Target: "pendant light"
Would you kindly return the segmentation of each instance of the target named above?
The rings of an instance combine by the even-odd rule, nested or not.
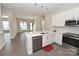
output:
[[[35,33],[36,29],[36,21],[35,23],[36,16],[35,18],[36,8],[37,4],[35,3],[34,2],[34,7],[33,18],[34,19],[33,30]]]
[[[42,24],[42,32],[46,31],[45,30],[44,23],[45,25],[45,13],[48,13],[42,10],[45,8],[46,9],[44,6],[41,6],[41,11],[43,11],[43,15],[41,12]]]
[[[38,4],[34,3],[34,10],[33,17],[35,17],[37,11],[36,7],[37,5]]]

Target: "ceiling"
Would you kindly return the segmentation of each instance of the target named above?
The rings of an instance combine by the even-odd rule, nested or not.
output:
[[[36,7],[34,4],[35,3],[3,3],[1,4],[2,10],[3,13],[5,9],[6,12],[6,10],[10,10],[14,13],[16,17],[25,16],[33,16],[33,14],[36,15],[45,15],[49,14],[47,15],[55,14],[62,11],[72,8],[79,7],[79,3],[37,3]],[[43,6],[43,8],[40,7]],[[48,7],[48,11],[47,9]]]

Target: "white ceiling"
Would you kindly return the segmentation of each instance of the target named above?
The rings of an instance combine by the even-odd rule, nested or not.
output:
[[[32,16],[33,14],[33,13],[37,15],[43,15],[46,14],[44,15],[49,14],[49,15],[53,14],[66,10],[72,8],[79,7],[79,3],[37,3],[36,8],[34,4],[35,3],[3,3],[1,4],[2,10],[2,11],[7,10],[12,10],[14,14],[18,17],[19,16]],[[41,6],[44,6],[42,9]],[[48,12],[47,10],[48,7]]]

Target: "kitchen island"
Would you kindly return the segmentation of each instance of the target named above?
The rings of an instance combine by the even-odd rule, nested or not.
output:
[[[41,48],[53,43],[55,41],[53,40],[54,36],[53,38],[53,33],[47,33],[49,32],[44,33],[40,32],[29,32],[27,33],[26,31],[25,35],[26,39],[26,47],[28,54],[29,55],[38,50],[41,49]]]

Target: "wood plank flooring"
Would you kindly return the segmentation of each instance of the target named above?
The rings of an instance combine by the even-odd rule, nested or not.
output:
[[[9,33],[5,33],[5,38],[6,44],[4,48],[0,51],[0,55],[7,56],[26,56],[27,54],[26,45],[25,41],[26,42],[23,38],[23,34],[22,33],[18,33],[16,37],[14,37],[16,38],[11,40],[9,37],[10,37]]]
[[[11,40],[10,38],[10,34],[9,33],[5,33],[4,35],[6,43],[6,44],[2,50],[0,52],[0,56],[28,56],[28,53],[27,55],[26,45],[26,41],[24,37],[24,33],[18,33],[16,37],[14,37],[16,38]],[[61,46],[57,44],[53,44],[54,48],[55,49],[49,52],[46,52],[41,49],[42,50],[37,51],[34,53],[30,55],[29,56],[74,56],[78,55],[73,52],[69,50],[68,49]]]

